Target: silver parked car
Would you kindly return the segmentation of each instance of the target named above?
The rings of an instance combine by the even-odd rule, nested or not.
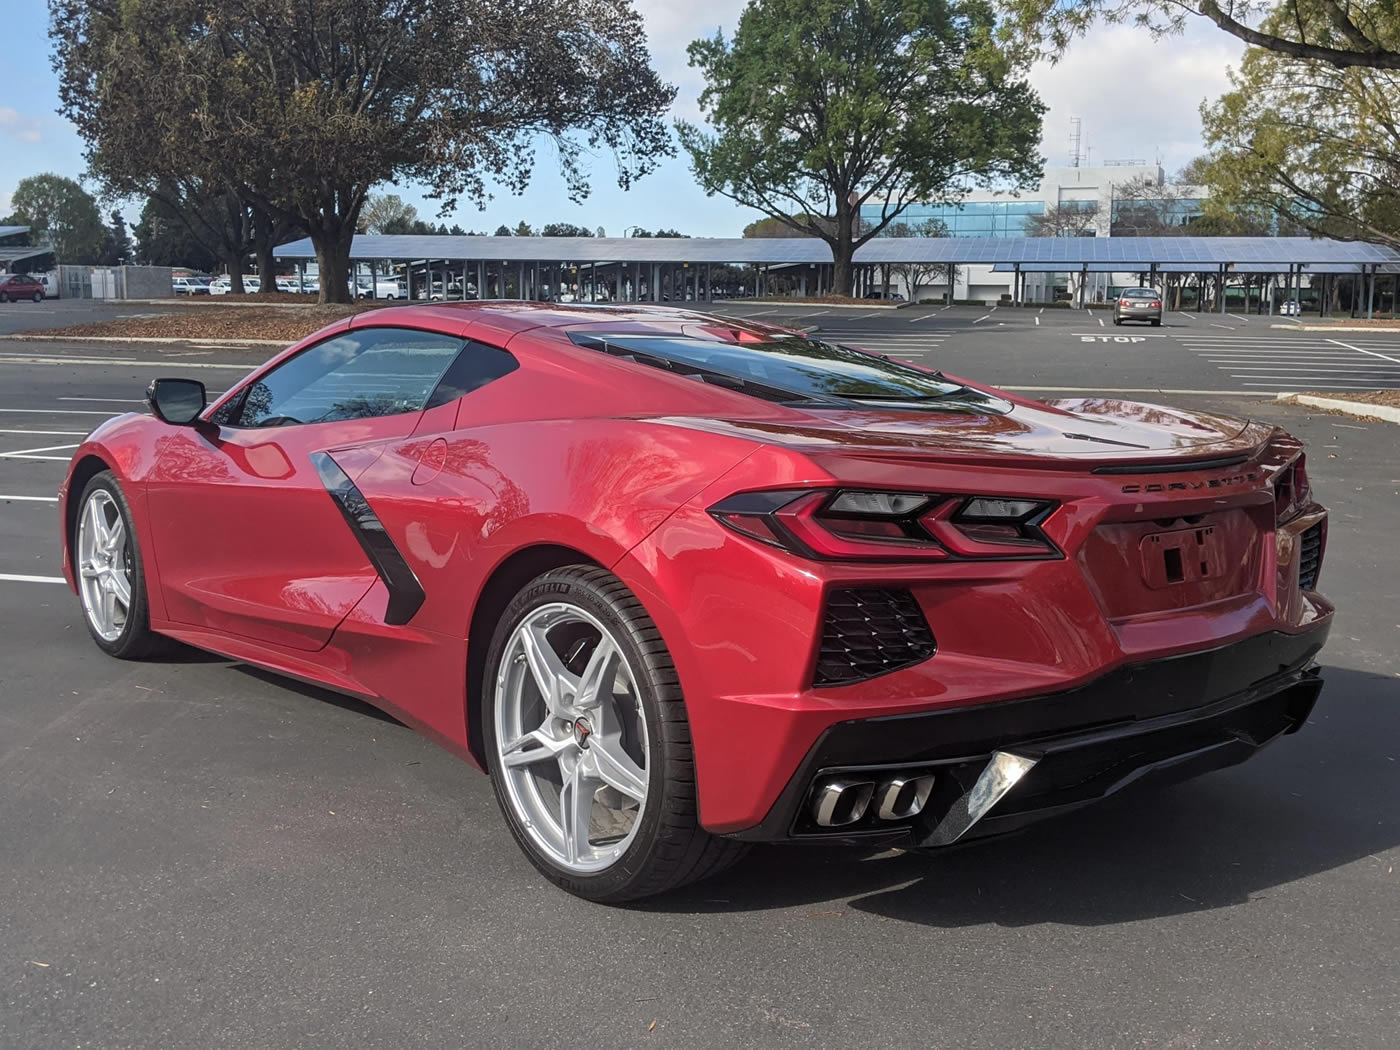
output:
[[[1125,321],[1149,321],[1154,326],[1161,326],[1163,314],[1161,293],[1155,289],[1148,287],[1140,288],[1123,288],[1114,305],[1114,325],[1120,325]]]

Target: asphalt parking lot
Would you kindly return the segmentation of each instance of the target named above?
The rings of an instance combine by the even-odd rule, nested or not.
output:
[[[1400,517],[1400,427],[1319,415],[1269,400],[1275,390],[1400,386],[1400,333],[1349,333],[1330,341],[1270,327],[1279,319],[1169,318],[1165,329],[1115,329],[1103,315],[953,308],[811,316],[825,333],[1029,391],[1112,394],[1275,419],[1309,443],[1312,483],[1333,514],[1321,586],[1341,608],[1324,661],[1328,685],[1309,725],[1247,764],[1171,789],[1126,795],[1010,839],[932,857],[804,849],[758,849],[726,876],[630,909],[606,909],[563,895],[540,880],[508,836],[485,778],[420,736],[361,704],[193,651],[153,664],[108,659],[87,638],[76,598],[60,583],[54,495],[72,447],[102,418],[135,409],[152,376],[187,373],[222,391],[262,355],[197,345],[152,346],[0,341],[0,1047],[637,1046],[680,1047],[1394,1047],[1400,1024],[1400,580],[1395,540]]]
[[[66,325],[109,320],[121,317],[137,316],[161,311],[151,305],[88,299],[46,299],[43,303],[17,302],[0,304],[0,335],[13,334]]]

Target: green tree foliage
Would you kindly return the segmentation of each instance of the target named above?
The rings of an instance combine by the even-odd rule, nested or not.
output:
[[[755,0],[744,12],[731,42],[720,35],[690,44],[690,63],[700,69],[707,85],[699,101],[713,132],[682,121],[677,127],[697,179],[708,194],[719,193],[826,241],[833,249],[835,288],[850,293],[854,250],[896,218],[910,202],[955,202],[970,185],[1006,181],[1025,185],[1041,171],[1037,150],[1043,106],[1025,80],[1026,55],[997,45],[991,0]],[[879,217],[858,233],[855,221],[866,203],[879,209]],[[812,213],[832,221],[812,221]]]
[[[1208,215],[1268,213],[1278,217],[1284,233],[1299,229],[1317,235],[1377,241],[1400,247],[1400,75],[1352,65],[1339,67],[1323,61],[1294,58],[1254,47],[1231,75],[1232,90],[1215,103],[1202,106],[1206,142],[1212,151],[1204,173],[1213,190]],[[1327,22],[1302,26],[1304,32],[1326,39]],[[1280,28],[1287,15],[1282,11],[1263,23],[1266,29]],[[1392,24],[1400,24],[1400,9],[1392,9]]]
[[[449,210],[460,196],[484,204],[491,181],[519,193],[531,178],[538,148],[545,143],[557,157],[572,198],[581,199],[589,191],[591,157],[610,152],[624,189],[673,151],[662,118],[675,93],[651,70],[643,24],[628,0],[533,0],[524,10],[516,0],[161,0],[49,0],[63,108],[89,146],[89,165],[107,181],[183,176],[224,179],[246,200],[281,220],[302,225],[316,247],[323,299],[347,298],[350,243],[371,185],[407,179],[426,184]]]
[[[133,253],[125,218],[118,209],[112,209],[99,258],[100,265],[117,265],[133,262]]]
[[[822,221],[818,216],[803,213],[788,217],[766,217],[747,224],[742,231],[743,238],[776,238],[797,236],[808,237],[817,236],[812,231],[815,226]]]
[[[493,236],[500,237],[509,237],[513,235],[510,227],[502,223],[494,232]]]
[[[522,220],[516,226],[512,232],[513,236],[520,237],[530,237],[535,235],[534,231],[528,223]]]
[[[1364,68],[1400,70],[1400,6],[1393,0],[1119,0],[999,0],[1013,28],[1021,37],[1046,44],[1055,55],[1063,52],[1071,42],[1098,21],[1144,26],[1156,36],[1180,32],[1191,21],[1200,17],[1249,44],[1286,56],[1326,62],[1337,68]]]
[[[406,203],[396,194],[379,194],[368,197],[359,218],[358,232],[374,234],[382,234],[398,232],[400,227],[410,227],[418,218],[416,208]]]
[[[52,241],[58,262],[69,264],[89,264],[98,262],[107,233],[95,201],[76,181],[55,174],[47,173],[20,179],[12,198],[13,217],[16,224],[30,226],[34,241],[45,235]]]
[[[540,235],[546,237],[593,237],[593,231],[588,228],[575,225],[571,223],[550,223],[541,228]]]
[[[148,198],[133,229],[137,245],[135,256],[140,263],[158,266],[180,266],[206,272],[215,270],[222,259],[195,236],[186,220],[172,208],[157,198]],[[241,291],[241,269],[239,269],[240,283],[236,291]]]
[[[662,228],[653,232],[641,227],[635,227],[630,235],[631,237],[642,238],[661,238],[684,239],[690,236],[670,228]]]

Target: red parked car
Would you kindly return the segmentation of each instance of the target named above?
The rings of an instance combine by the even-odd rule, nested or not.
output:
[[[339,322],[287,350],[208,406],[199,382],[158,378],[148,392],[154,415],[128,414],[101,425],[76,452],[61,495],[65,568],[96,643],[115,657],[147,656],[164,636],[367,699],[489,771],[507,824],[535,867],[571,893],[611,902],[653,894],[722,869],[749,842],[887,843],[925,849],[1004,832],[1099,799],[1134,781],[1188,776],[1239,761],[1304,723],[1322,686],[1314,662],[1330,628],[1333,606],[1316,591],[1328,517],[1311,495],[1301,443],[1269,424],[1101,398],[1037,402],[918,366],[761,325],[666,308],[463,303],[391,308]]]
[[[23,300],[30,300],[37,303],[42,302],[45,296],[44,287],[38,280],[26,274],[15,273],[5,274],[0,272],[0,303]]]

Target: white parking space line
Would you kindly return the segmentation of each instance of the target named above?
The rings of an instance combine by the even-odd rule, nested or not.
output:
[[[106,411],[60,408],[44,409],[9,408],[0,408],[0,412],[9,413],[39,414],[48,415],[87,415],[102,416],[108,418],[113,418],[115,414],[110,411]]]
[[[104,403],[135,404],[145,404],[145,399],[127,399],[80,397],[72,396],[60,396],[55,400],[62,401]]]
[[[1181,311],[1176,311],[1183,316],[1193,320],[1197,319],[1195,315]]]
[[[1098,322],[1101,327],[1105,327],[1105,322],[1102,318],[1098,318]]]
[[[12,429],[0,428],[0,434],[50,436],[78,436],[83,437],[87,435],[89,431],[49,430],[19,429]]]
[[[66,583],[63,577],[0,573],[0,581],[17,582],[62,584]]]
[[[56,451],[79,448],[79,444],[75,443],[41,447],[21,450],[7,450],[0,453],[0,455],[9,456],[21,456],[39,453]]]
[[[27,502],[31,502],[54,503],[58,502],[58,497],[54,496],[6,495],[8,494],[0,494],[0,502],[12,501]]]
[[[1393,357],[1373,351],[1363,349],[1354,345],[1333,339],[1328,339],[1328,341],[1338,346],[1372,356],[1381,358],[1395,363],[1400,364],[1400,358]]]
[[[1223,329],[1234,330],[1236,326],[1232,326],[1221,324],[1215,323],[1211,323],[1211,327],[1221,328]]]
[[[1034,319],[1036,327],[1040,325],[1040,318],[1038,314]]]
[[[986,314],[976,319],[972,323],[976,324],[986,320],[990,318],[991,314]]]

